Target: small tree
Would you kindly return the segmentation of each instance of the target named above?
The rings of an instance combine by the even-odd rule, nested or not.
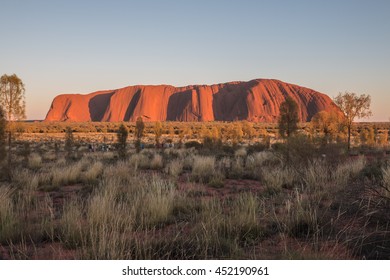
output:
[[[248,140],[253,138],[255,131],[253,127],[253,123],[247,121],[243,121],[242,124],[242,130],[244,135]]]
[[[371,99],[370,95],[363,95],[365,94],[359,96],[355,93],[345,92],[346,93],[341,93],[333,100],[338,106],[344,115],[344,124],[347,129],[348,137],[348,150],[350,150],[351,136],[351,132],[354,120],[357,118],[366,118],[372,115],[371,110],[370,112]]]
[[[5,149],[6,143],[6,121],[2,107],[0,107],[0,164],[5,160],[6,156],[6,147]]]
[[[313,117],[311,121],[311,124],[314,129],[319,131],[319,132],[323,137],[325,145],[326,144],[330,141],[334,139],[338,131],[339,117],[336,112],[332,112],[322,111],[313,116]]]
[[[136,142],[135,144],[137,152],[139,152],[141,148],[141,141],[143,136],[145,125],[143,121],[142,117],[138,117],[136,121],[135,134]]]
[[[21,79],[15,74],[9,76],[5,74],[0,78],[0,105],[4,111],[4,115],[8,123],[8,165],[11,166],[11,156],[12,138],[13,122],[19,120],[25,119],[25,102],[24,98],[25,88],[23,83]]]
[[[386,128],[379,136],[379,144],[384,146],[388,144],[388,134],[389,132]]]
[[[73,155],[74,139],[72,128],[68,126],[65,130],[65,149],[67,161],[71,159]]]
[[[369,125],[367,139],[367,144],[371,146],[374,146],[376,143],[376,134],[377,136],[376,129],[374,127],[370,126]]]
[[[162,135],[163,131],[162,125],[161,122],[156,122],[154,126],[154,130],[156,146],[158,147],[160,143],[160,139]]]
[[[232,140],[233,146],[236,146],[240,141],[241,143],[243,135],[243,131],[242,128],[241,123],[237,122],[233,123],[232,123],[230,135]]]
[[[278,126],[280,134],[283,138],[287,138],[287,139],[291,136],[297,131],[298,127],[299,118],[298,113],[298,106],[296,102],[293,98],[289,97],[287,97],[285,101],[280,105],[280,116],[278,122]]]
[[[128,130],[126,126],[123,124],[121,124],[117,133],[117,147],[118,155],[120,159],[125,159],[127,155],[126,150],[128,134]]]
[[[280,106],[280,114],[279,118],[278,123],[279,132],[283,139],[287,139],[287,143],[285,151],[286,161],[288,166],[290,163],[290,139],[292,135],[294,135],[298,128],[299,117],[298,114],[298,106],[295,100],[290,97],[287,97],[284,102]]]

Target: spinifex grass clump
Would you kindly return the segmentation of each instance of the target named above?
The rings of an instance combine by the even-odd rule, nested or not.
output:
[[[174,159],[171,161],[166,165],[165,172],[174,177],[178,177],[181,173],[183,170],[183,166],[184,164],[182,159]]]
[[[8,186],[1,186],[0,189],[0,242],[2,243],[6,242],[11,239],[18,229],[18,218],[15,212],[12,195],[13,195],[13,190]]]
[[[53,187],[57,187],[72,184],[79,182],[83,167],[83,162],[81,161],[77,161],[79,162],[72,162],[65,166],[57,166],[53,168],[51,173],[52,175],[52,183],[51,183]]]
[[[150,162],[150,168],[152,169],[159,170],[157,169],[162,169],[164,165],[163,163],[163,159],[162,155],[156,153],[156,154],[153,155],[153,157]]]
[[[21,187],[16,188],[11,186],[0,185],[0,244],[13,244],[22,241],[36,242],[44,238],[53,238],[53,227],[52,220],[54,219],[53,207],[51,199],[47,196],[37,197],[35,193],[37,186],[36,180],[33,180],[31,183],[27,182]]]
[[[177,195],[175,185],[167,181],[162,180],[154,176],[147,184],[143,194],[141,194],[136,202],[137,204],[137,224],[143,228],[152,228],[160,225],[167,222],[170,218],[173,212],[174,202]]]
[[[221,184],[223,180],[223,176],[219,170],[217,170],[216,165],[216,161],[215,157],[211,156],[195,156],[193,160],[191,177],[195,181],[200,182],[206,184],[210,183],[214,185],[217,182],[221,182],[216,185],[220,185]]]
[[[82,179],[85,183],[95,183],[98,181],[98,177],[102,174],[104,166],[102,162],[98,161],[93,163],[92,163],[86,171],[81,175]]]
[[[35,153],[32,153],[28,158],[28,165],[31,169],[35,170],[39,169],[42,165],[42,158],[39,154]]]

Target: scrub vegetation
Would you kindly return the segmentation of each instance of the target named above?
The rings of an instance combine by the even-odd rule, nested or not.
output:
[[[348,131],[334,126],[326,127],[325,116],[318,116],[313,123],[299,124],[288,137],[280,138],[277,125],[242,122],[222,123],[140,123],[102,123],[17,123],[20,127],[12,146],[12,168],[8,169],[6,157],[7,149],[1,147],[2,154],[0,190],[0,259],[390,259],[390,171],[388,138],[389,124],[359,123],[351,127],[351,147],[348,151]]]

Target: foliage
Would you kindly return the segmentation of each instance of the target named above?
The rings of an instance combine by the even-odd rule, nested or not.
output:
[[[354,119],[360,118],[359,119],[368,117],[372,115],[370,108],[371,103],[371,99],[370,95],[361,94],[360,96],[355,93],[349,92],[340,93],[334,100],[344,115],[344,124],[348,130],[348,149],[350,149],[351,137],[351,131]]]
[[[141,148],[141,140],[143,136],[145,125],[143,121],[142,117],[138,117],[136,121],[135,129],[136,147],[137,151],[139,152]]]
[[[334,111],[330,112],[325,111],[321,111],[312,117],[311,124],[313,128],[319,131],[324,140],[324,143],[328,143],[335,139],[336,135],[338,131],[340,120],[339,115],[335,112]]]
[[[336,143],[318,147],[303,133],[297,133],[288,139],[291,165],[286,167],[283,152],[287,142],[277,142],[272,151],[263,146],[240,146],[228,153],[202,155],[202,151],[174,147],[161,152],[149,147],[125,160],[116,160],[112,151],[85,153],[68,163],[60,156],[54,157],[54,142],[31,141],[28,166],[20,153],[15,159],[15,175],[6,183],[0,181],[0,258],[18,258],[125,259],[210,259],[319,258],[334,259],[389,258],[389,204],[390,168],[381,148],[382,154],[369,154],[368,158],[350,156]],[[229,125],[217,123],[222,132]],[[275,128],[268,125],[269,134],[275,134]],[[368,128],[368,124],[359,124],[359,130]],[[25,142],[15,142],[19,151]],[[154,124],[145,123],[151,133]],[[191,124],[196,132],[201,124]],[[252,124],[257,128],[264,128],[265,124]],[[376,157],[383,159],[377,164],[373,164]]]
[[[12,125],[14,121],[19,120],[25,119],[25,101],[24,96],[25,90],[24,85],[21,79],[15,74],[9,76],[5,74],[0,77],[0,106],[4,111],[4,116],[8,123],[8,168],[11,168],[12,148],[12,137],[14,126]]]
[[[25,90],[24,85],[21,79],[15,74],[9,76],[5,74],[0,78],[0,104],[5,112],[5,116],[8,121],[11,121],[25,119],[25,105],[24,94]]]
[[[254,137],[255,133],[255,131],[253,127],[253,123],[252,122],[244,121],[242,123],[242,127],[243,135],[248,139],[252,139]]]
[[[388,141],[388,136],[389,132],[387,129],[383,131],[382,132],[379,136],[379,144],[382,145],[387,145]]]
[[[118,155],[120,159],[125,159],[126,157],[126,150],[128,134],[128,130],[126,126],[123,124],[121,124],[117,132],[117,147]]]
[[[228,129],[228,136],[231,140],[234,146],[241,142],[244,134],[243,135],[243,131],[241,123],[237,122],[232,122],[234,123],[229,124]]]
[[[163,133],[163,130],[161,122],[156,122],[154,126],[154,127],[153,131],[154,129],[155,141],[156,145],[159,145],[160,144],[160,140]]]
[[[296,102],[293,98],[289,97],[287,97],[285,101],[280,105],[280,116],[278,121],[278,125],[280,134],[283,138],[288,138],[296,132],[298,128],[299,117],[298,114],[298,106]]]

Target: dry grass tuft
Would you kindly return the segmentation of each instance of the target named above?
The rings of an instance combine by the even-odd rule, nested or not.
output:
[[[174,177],[178,177],[182,172],[183,168],[183,161],[179,159],[175,159],[171,161],[166,165],[165,172],[170,175]]]
[[[28,159],[28,164],[29,168],[36,170],[37,169],[41,168],[42,164],[42,158],[39,154],[35,153],[34,153],[30,155]]]
[[[94,162],[91,167],[86,170],[82,175],[83,181],[86,183],[95,183],[99,176],[100,175],[102,174],[103,170],[103,163],[99,161],[98,162]]]
[[[192,167],[192,172],[191,177],[192,175],[193,180],[201,182],[206,183],[210,182],[217,172],[216,169],[216,161],[215,157],[211,156],[195,156],[194,159]]]
[[[17,229],[17,225],[18,219],[16,215],[14,210],[13,199],[13,190],[8,186],[0,186],[0,242],[2,243],[8,241],[15,233]]]
[[[152,160],[150,162],[150,169],[157,170],[162,169],[164,165],[163,163],[163,159],[162,155],[158,154],[154,154]]]
[[[61,186],[72,184],[79,182],[81,177],[82,170],[84,166],[84,162],[78,161],[80,162],[72,163],[68,164],[70,165],[65,166],[61,166],[53,168],[51,172],[52,176],[52,185],[56,187]]]

